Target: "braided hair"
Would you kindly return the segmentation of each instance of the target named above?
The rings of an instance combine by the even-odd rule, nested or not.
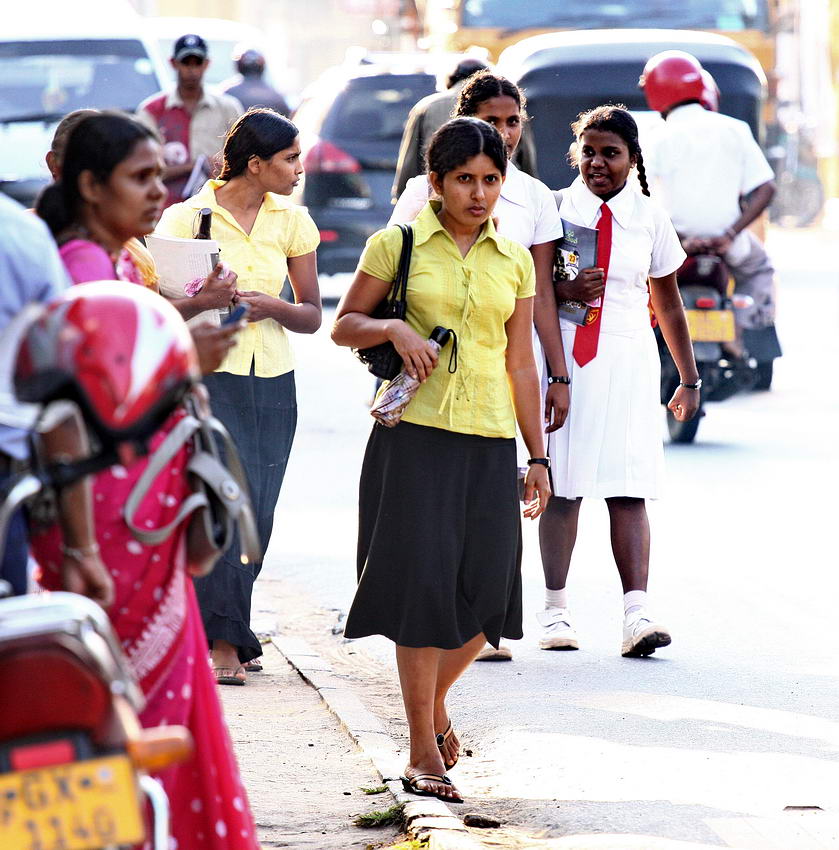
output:
[[[610,104],[597,107],[580,114],[571,127],[578,144],[585,131],[594,130],[605,132],[611,132],[619,136],[627,145],[630,156],[635,158],[639,181],[643,194],[649,197],[650,193],[641,148],[639,142],[637,124],[625,106],[621,104]],[[579,153],[575,150],[568,156],[575,167],[579,165]]]
[[[476,115],[481,104],[493,98],[503,96],[509,96],[517,103],[522,119],[526,119],[526,98],[519,88],[509,80],[495,74],[489,70],[484,70],[473,75],[460,91],[457,101],[452,113],[452,117],[471,116]]]

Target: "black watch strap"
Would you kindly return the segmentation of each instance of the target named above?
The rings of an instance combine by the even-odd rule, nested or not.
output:
[[[571,380],[569,376],[557,376],[549,375],[546,382],[550,385],[556,383],[570,385]]]
[[[535,464],[544,466],[550,470],[550,458],[546,457],[542,457],[540,458],[529,458],[527,461],[527,465],[530,466]]]

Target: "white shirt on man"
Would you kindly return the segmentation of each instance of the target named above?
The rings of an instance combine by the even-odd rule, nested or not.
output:
[[[563,233],[561,222],[552,193],[542,182],[519,170],[512,162],[508,161],[506,177],[493,214],[498,220],[498,233],[528,248],[533,245],[550,242],[561,237]],[[407,182],[405,189],[396,203],[388,225],[412,222],[433,194],[427,175],[418,175]]]
[[[774,178],[774,173],[745,122],[706,109],[699,104],[687,104],[674,109],[645,145],[644,162],[653,195],[664,205],[679,235],[693,237],[714,237],[722,235],[740,215],[740,198]],[[743,231],[734,241],[732,254],[748,253],[748,235]]]

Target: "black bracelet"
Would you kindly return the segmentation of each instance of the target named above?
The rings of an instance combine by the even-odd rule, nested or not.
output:
[[[572,384],[569,376],[557,376],[549,375],[546,382],[550,385],[556,383],[568,385]]]
[[[541,458],[530,458],[526,461],[528,466],[534,465],[540,465],[544,466],[550,470],[550,458],[546,457]]]

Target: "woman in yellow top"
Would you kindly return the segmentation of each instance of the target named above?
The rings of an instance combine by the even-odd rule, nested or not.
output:
[[[287,332],[314,333],[322,322],[315,250],[320,240],[317,227],[304,209],[286,200],[302,175],[297,127],[271,109],[252,109],[238,119],[225,137],[223,169],[218,180],[209,180],[196,196],[166,209],[156,231],[165,235],[192,238],[199,209],[212,209],[212,237],[218,241],[223,259],[238,275],[237,299],[249,306],[248,325],[217,371],[205,379],[213,410],[234,438],[248,476],[263,553],[271,537],[274,513],[296,427],[297,415],[293,359]],[[260,670],[261,645],[250,627],[251,592],[262,564],[241,564],[238,537],[209,575],[195,581],[217,681],[221,684],[244,684],[246,670]],[[279,297],[287,274],[290,280],[296,303],[290,304]]]
[[[496,128],[475,118],[457,118],[436,132],[427,153],[429,178],[440,201],[429,201],[413,224],[414,242],[407,293],[407,321],[373,319],[370,314],[389,289],[398,265],[402,236],[396,227],[381,231],[369,239],[353,282],[339,306],[332,337],[336,344],[363,348],[391,340],[410,374],[423,381],[399,424],[392,429],[376,424],[370,437],[361,474],[358,559],[359,583],[344,632],[349,639],[378,633],[393,639],[410,734],[410,759],[402,780],[407,791],[459,803],[463,799],[444,771],[457,762],[459,743],[452,730],[445,702],[447,693],[487,640],[497,647],[501,637],[521,638],[520,530],[516,478],[516,421],[532,459],[525,483],[525,516],[538,517],[549,497],[548,469],[544,449],[538,381],[532,346],[533,297],[535,290],[534,264],[526,248],[496,233],[491,217],[508,166],[503,142]],[[457,356],[451,351],[450,369],[440,365],[427,337],[437,324],[457,333]]]

